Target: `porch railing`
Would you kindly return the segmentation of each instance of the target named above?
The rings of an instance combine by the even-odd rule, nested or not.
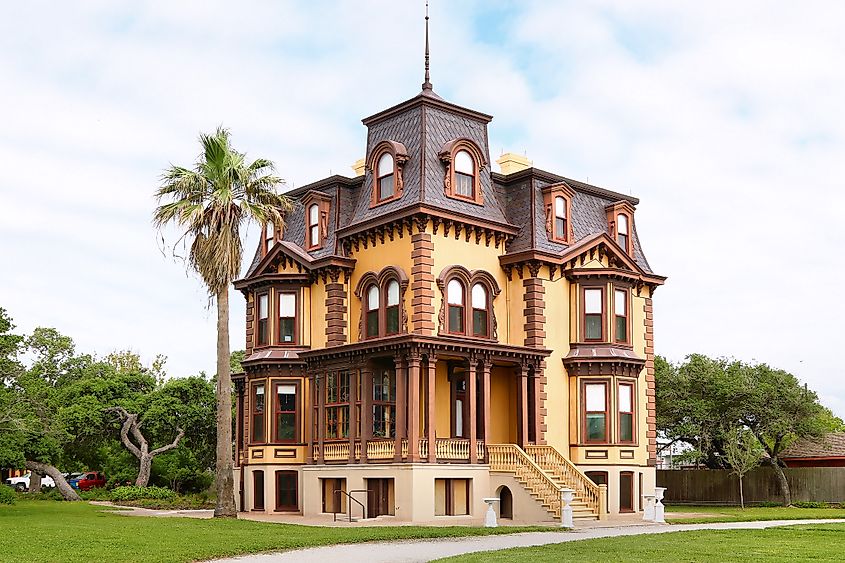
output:
[[[489,456],[490,470],[512,473],[515,477],[530,493],[539,498],[542,503],[556,518],[560,518],[561,512],[561,499],[560,488],[544,470],[523,450],[517,444],[488,444],[487,449]]]
[[[437,461],[454,462],[468,462],[470,457],[470,440],[461,438],[438,438],[435,442],[435,453]],[[366,445],[367,460],[382,461],[394,460],[395,454],[396,440],[371,440]],[[350,445],[348,441],[342,442],[324,442],[322,453],[322,460],[328,462],[346,461],[349,459]],[[419,455],[421,460],[427,460],[429,452],[429,444],[427,439],[419,439]],[[487,451],[484,441],[478,440],[476,444],[476,454],[479,462],[484,462]],[[401,456],[403,460],[408,458],[409,452],[408,439],[401,439]],[[361,460],[362,447],[361,442],[354,442],[354,459]],[[315,444],[315,450],[319,447]]]
[[[606,503],[602,498],[601,488],[588,477],[560,452],[552,446],[546,445],[527,445],[524,450],[535,461],[538,466],[548,473],[561,484],[576,491],[576,496],[581,498],[601,520],[606,512]]]

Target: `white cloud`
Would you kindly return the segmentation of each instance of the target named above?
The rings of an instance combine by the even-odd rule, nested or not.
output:
[[[836,227],[845,201],[839,175],[845,139],[845,80],[837,69],[845,38],[840,33],[845,7],[833,2],[618,2],[598,0],[590,2],[436,3],[432,4],[432,75],[436,90],[449,100],[492,114],[490,151],[525,150],[537,166],[641,197],[636,224],[653,267],[670,279],[655,295],[657,351],[676,359],[695,351],[761,360],[789,369],[808,382],[838,414],[845,415],[845,380],[832,354],[845,308],[837,297],[845,230]],[[131,347],[149,356],[166,353],[174,375],[214,369],[214,315],[207,310],[202,284],[160,253],[149,219],[158,174],[169,162],[190,163],[197,152],[196,135],[223,122],[233,130],[235,143],[252,155],[273,158],[290,185],[300,185],[348,168],[364,151],[363,117],[415,95],[422,79],[421,6],[376,0],[356,2],[246,2],[143,2],[124,7],[110,2],[13,4],[0,25],[0,160],[8,164],[0,181],[0,265],[0,299],[23,329],[50,324],[75,337],[81,350]],[[233,292],[232,343],[238,349],[243,341],[242,298]],[[510,19],[491,29],[491,12]]]

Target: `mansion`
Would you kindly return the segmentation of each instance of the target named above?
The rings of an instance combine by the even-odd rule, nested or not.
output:
[[[607,514],[641,511],[644,495],[654,491],[656,463],[652,294],[666,279],[651,271],[637,235],[635,213],[638,199],[532,167],[525,157],[508,153],[497,159],[497,172],[490,161],[487,126],[492,116],[442,100],[427,81],[419,95],[362,120],[367,129],[366,156],[355,165],[355,177],[332,176],[286,193],[296,203],[282,230],[268,224],[247,274],[234,285],[246,298],[246,355],[243,373],[233,375],[237,396],[235,476],[239,510],[394,519],[422,523],[457,517],[476,524],[484,517],[486,497],[497,497],[499,517],[533,524],[560,518],[562,489],[575,489],[575,518],[605,518]]]

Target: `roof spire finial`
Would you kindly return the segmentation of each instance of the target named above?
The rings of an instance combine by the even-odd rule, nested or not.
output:
[[[429,27],[428,0],[426,0],[425,25],[425,80],[422,86],[423,91],[433,91],[432,83],[430,82],[429,65]]]

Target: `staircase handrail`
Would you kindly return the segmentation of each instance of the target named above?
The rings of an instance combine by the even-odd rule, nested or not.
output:
[[[573,488],[578,496],[582,497],[596,515],[601,516],[606,510],[606,506],[602,506],[599,486],[592,481],[589,477],[552,445],[527,445],[525,449],[528,454],[538,460],[538,466],[551,473],[562,481],[566,487]],[[551,456],[555,463],[543,463],[543,455]]]
[[[364,505],[358,500],[353,497],[351,493],[355,493],[362,492],[367,493],[367,490],[354,490],[346,491],[341,489],[337,489],[332,492],[337,493],[341,493],[359,505],[362,509],[362,520],[366,518],[366,509]],[[348,520],[351,524],[352,520],[352,507],[351,503],[348,503]],[[333,521],[337,522],[336,519],[338,512],[333,512]]]

